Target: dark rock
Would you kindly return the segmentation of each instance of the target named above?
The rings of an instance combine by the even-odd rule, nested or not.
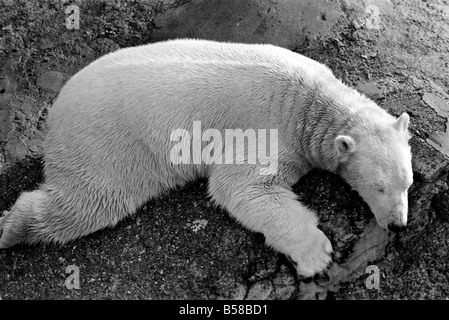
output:
[[[7,137],[8,141],[4,149],[5,149],[5,157],[7,162],[12,162],[19,161],[23,159],[27,156],[28,152],[28,149],[26,145],[17,137],[11,132],[9,132]]]
[[[216,0],[207,1],[195,0],[184,5],[169,10],[155,18],[156,28],[152,36],[152,41],[158,41],[173,38],[182,38],[186,37],[250,43],[269,43],[292,49],[302,45],[308,39],[314,39],[328,33],[343,13],[339,4],[335,2],[330,2],[321,0],[304,2],[293,0],[279,1],[275,3],[270,0],[242,1]],[[325,16],[325,20],[316,17],[322,17]]]
[[[246,288],[243,284],[236,284],[234,287],[229,290],[229,295],[225,298],[232,300],[243,300],[245,297],[247,289]]]
[[[67,81],[68,77],[67,75],[61,72],[57,71],[49,71],[44,73],[37,79],[36,84],[37,86],[46,91],[53,93],[58,93],[61,89],[65,83]]]
[[[429,92],[425,92],[422,98],[425,103],[433,109],[441,117],[446,118],[446,130],[443,132],[437,131],[430,133],[429,137],[426,141],[431,145],[444,154],[449,157],[449,133],[448,129],[449,123],[449,102]]]
[[[345,283],[352,281],[365,273],[366,268],[370,262],[375,260],[384,255],[386,247],[392,237],[392,233],[383,229],[376,223],[375,218],[365,227],[365,231],[358,238],[354,245],[352,253],[346,258],[344,262],[340,264],[334,262],[328,272],[329,281],[322,281],[318,284],[303,284],[299,294],[308,299],[319,296],[324,297],[323,292],[330,291],[337,292],[341,287]]]
[[[432,93],[426,92],[423,95],[422,100],[429,106],[434,109],[437,114],[442,117],[448,118],[449,116],[449,103],[448,101],[437,96]]]
[[[273,292],[273,284],[270,282],[272,281],[264,280],[263,281],[259,281],[253,284],[250,288],[247,295],[246,300],[267,300]]]
[[[54,48],[55,46],[54,42],[48,38],[41,38],[39,41],[39,48],[43,50]]]
[[[367,96],[373,99],[377,98],[379,96],[380,92],[376,82],[367,82],[369,83],[364,83],[357,86],[356,89]]]
[[[33,136],[31,137],[29,142],[28,143],[28,147],[31,152],[35,154],[39,154],[43,153],[44,135],[43,133],[39,132],[38,132]]]
[[[0,140],[5,140],[7,136],[11,129],[10,114],[10,101],[12,96],[17,89],[17,85],[16,80],[13,73],[14,65],[14,61],[11,59],[9,59],[1,66],[0,71]]]
[[[449,131],[442,132],[438,131],[435,131],[430,135],[428,139],[426,139],[426,142],[444,154],[449,157]],[[449,125],[449,119],[446,123],[446,127],[448,127]]]
[[[110,53],[119,49],[120,49],[119,45],[112,40],[107,38],[98,38],[92,43],[91,48],[93,50],[100,56]]]
[[[427,182],[432,182],[438,177],[448,168],[449,164],[449,159],[421,139],[415,136],[411,138],[410,143],[413,155],[412,160],[413,169],[414,173],[418,176],[418,179],[421,179]]]
[[[5,103],[1,103],[2,97],[0,97],[0,140],[4,140],[7,136],[11,129],[11,125],[9,117],[10,116],[9,111],[9,106]]]
[[[34,117],[32,112],[36,110],[37,102],[35,98],[31,96],[25,94],[21,94],[17,93],[12,97],[10,107],[10,112],[14,122],[19,122],[24,129],[27,125],[25,120],[31,121]]]
[[[293,295],[297,290],[296,281],[294,276],[289,268],[284,265],[282,265],[279,271],[273,279],[272,282],[274,287],[275,295],[276,300],[283,300],[292,299]]]
[[[447,184],[442,180],[437,180],[437,181],[425,183],[416,183],[416,187],[409,192],[409,217],[408,228],[415,228],[419,230],[425,227],[431,220],[429,213],[430,208],[432,199],[436,195],[446,191],[448,188]]]
[[[432,200],[432,207],[433,207],[438,218],[439,218],[445,221],[449,221],[449,193],[447,190],[446,192],[436,195]]]

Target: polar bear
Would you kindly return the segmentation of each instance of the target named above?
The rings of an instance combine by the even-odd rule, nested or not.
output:
[[[272,45],[225,43],[200,40],[182,39],[162,42],[119,50],[98,59],[72,77],[62,89],[49,113],[45,150],[45,182],[35,191],[22,193],[12,208],[0,218],[0,248],[7,248],[19,243],[53,242],[62,244],[106,227],[112,227],[151,198],[200,177],[209,178],[208,190],[213,200],[223,207],[246,228],[265,234],[266,244],[284,254],[293,261],[299,275],[310,276],[325,270],[331,260],[332,244],[319,228],[316,214],[298,201],[290,187],[315,166],[340,174],[368,203],[380,226],[396,231],[405,228],[407,220],[407,190],[413,182],[408,128],[409,116],[405,113],[396,119],[364,96],[340,82],[327,67],[306,57]],[[256,130],[275,130],[277,137],[269,144],[276,149],[276,170],[269,174],[262,174],[261,169],[267,162],[248,163],[249,156],[255,152],[248,142],[243,149],[225,150],[225,144],[215,141],[215,150],[236,155],[247,152],[241,162],[177,163],[170,154],[177,142],[192,150],[208,141],[187,144],[188,140],[173,141],[173,133],[182,130],[190,132],[195,121],[200,121],[203,130],[212,129],[224,134],[227,129]]]

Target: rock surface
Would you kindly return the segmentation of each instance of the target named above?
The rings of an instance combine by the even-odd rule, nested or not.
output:
[[[449,157],[449,102],[431,93],[426,92],[423,96],[423,101],[432,108],[434,109],[438,116],[442,117],[446,119],[446,127],[444,132],[436,131],[432,133],[426,141],[437,149],[444,154]]]
[[[65,83],[67,79],[67,77],[64,73],[57,71],[48,71],[39,76],[37,79],[36,85],[42,89],[49,92],[55,93],[59,93],[62,87]]]
[[[229,0],[218,0],[210,1],[200,0],[190,2],[159,15],[155,19],[155,29],[152,39],[154,41],[176,38],[197,38],[250,43],[269,43],[293,49],[301,45],[308,39],[315,39],[324,35],[335,25],[338,19],[342,17],[343,13],[338,2],[322,1],[314,1],[302,2],[294,0],[275,1],[271,0],[251,0],[247,1]]]

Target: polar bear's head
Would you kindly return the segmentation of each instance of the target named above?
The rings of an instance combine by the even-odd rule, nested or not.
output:
[[[351,131],[346,135],[341,135],[336,138],[335,145],[341,160],[340,173],[345,180],[358,192],[369,206],[380,226],[393,231],[401,231],[407,226],[408,200],[408,190],[413,182],[410,147],[408,143],[409,135],[408,131],[409,117],[405,112],[400,117],[393,122],[364,126]]]

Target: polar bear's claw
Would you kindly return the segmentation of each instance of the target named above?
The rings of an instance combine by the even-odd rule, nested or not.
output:
[[[330,242],[323,232],[314,226],[310,226],[305,233],[300,239],[287,249],[290,253],[287,257],[296,268],[298,275],[306,277],[311,277],[315,275],[326,271],[330,266],[332,262],[331,254],[333,250]]]

